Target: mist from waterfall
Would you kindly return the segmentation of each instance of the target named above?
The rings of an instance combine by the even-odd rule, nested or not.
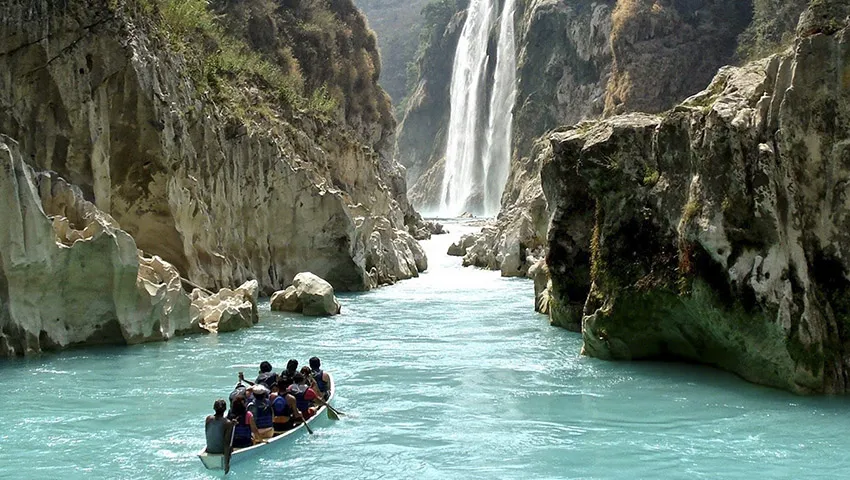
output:
[[[451,104],[445,168],[440,199],[440,215],[454,216],[466,211],[478,215],[492,215],[498,212],[501,196],[509,170],[512,123],[512,111],[516,90],[516,67],[513,17],[515,0],[506,0],[502,10],[496,54],[496,64],[489,104],[482,104],[487,98],[487,86],[489,57],[487,52],[490,33],[498,17],[498,0],[472,0],[458,44],[454,60],[450,94]]]

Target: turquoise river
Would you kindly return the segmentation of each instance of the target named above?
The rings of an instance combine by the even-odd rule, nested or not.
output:
[[[203,419],[215,399],[229,394],[240,369],[253,378],[259,362],[268,359],[279,370],[291,356],[303,361],[318,354],[337,379],[337,407],[350,415],[261,458],[236,465],[230,479],[608,479],[850,478],[850,400],[843,398],[807,398],[749,384],[734,376],[705,367],[647,363],[611,363],[580,357],[580,335],[548,326],[546,318],[532,312],[533,285],[526,279],[501,279],[498,273],[460,267],[458,259],[444,255],[449,243],[471,227],[451,225],[452,233],[425,242],[431,269],[421,277],[367,293],[342,295],[343,315],[324,320],[268,313],[268,303],[261,304],[261,323],[253,329],[219,336],[197,336],[141,346],[81,349],[0,363],[0,479],[132,478],[149,479],[213,479],[193,455],[203,447]]]

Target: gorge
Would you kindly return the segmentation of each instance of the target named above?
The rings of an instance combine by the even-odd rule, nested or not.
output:
[[[8,406],[22,399],[39,409],[2,411],[0,477],[208,478],[193,455],[203,447],[202,420],[213,400],[228,397],[238,371],[251,372],[264,359],[279,369],[291,358],[318,356],[335,377],[344,420],[232,472],[239,478],[290,475],[367,478],[620,478],[841,477],[850,373],[850,242],[848,236],[850,141],[850,4],[841,0],[83,0],[10,0],[0,4],[0,396]]]

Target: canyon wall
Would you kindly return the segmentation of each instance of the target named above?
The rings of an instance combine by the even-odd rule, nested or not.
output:
[[[554,322],[582,330],[584,354],[607,359],[676,359],[710,364],[736,373],[751,381],[800,393],[847,392],[850,278],[847,191],[850,125],[850,7],[840,1],[817,1],[802,15],[793,49],[747,65],[722,68],[706,89],[663,114],[627,114],[551,132],[542,169],[543,189],[552,214],[546,263],[552,281],[546,299]]]
[[[541,134],[556,127],[630,111],[661,112],[704,87],[721,66],[737,61],[744,55],[775,49],[793,35],[796,19],[805,6],[804,1],[738,2],[620,0],[577,2],[535,1],[527,3],[518,40],[521,50],[512,167],[502,199],[502,208],[494,223],[479,234],[464,259],[464,264],[502,270],[503,275],[525,275],[546,247],[548,217],[552,215],[540,186],[540,153],[550,147],[546,137],[535,143]]]
[[[265,294],[288,285],[299,271],[313,271],[341,290],[361,290],[415,276],[426,266],[424,253],[408,231],[416,232],[418,217],[407,202],[403,170],[392,158],[395,125],[388,97],[376,84],[381,69],[374,38],[357,9],[347,0],[323,4],[253,0],[239,3],[162,0],[106,1],[14,0],[0,5],[0,131],[18,140],[27,162],[38,169],[56,171],[123,227],[145,253],[162,257],[195,283],[211,288],[234,286],[255,278]]]

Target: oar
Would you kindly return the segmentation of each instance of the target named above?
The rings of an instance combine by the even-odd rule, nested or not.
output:
[[[303,422],[303,424],[309,433],[310,434],[312,435],[314,433],[313,431],[307,422],[307,419],[304,418],[302,413],[301,417]]]
[[[232,446],[233,440],[235,436],[235,430],[233,422],[228,421],[225,431],[225,437],[227,437],[228,430],[230,439],[225,449],[224,456],[224,473],[225,475],[229,474],[232,451]]]
[[[328,417],[333,420],[339,420],[341,416],[345,416],[346,414],[336,409],[328,403],[325,403],[328,409],[327,411],[328,413]]]

